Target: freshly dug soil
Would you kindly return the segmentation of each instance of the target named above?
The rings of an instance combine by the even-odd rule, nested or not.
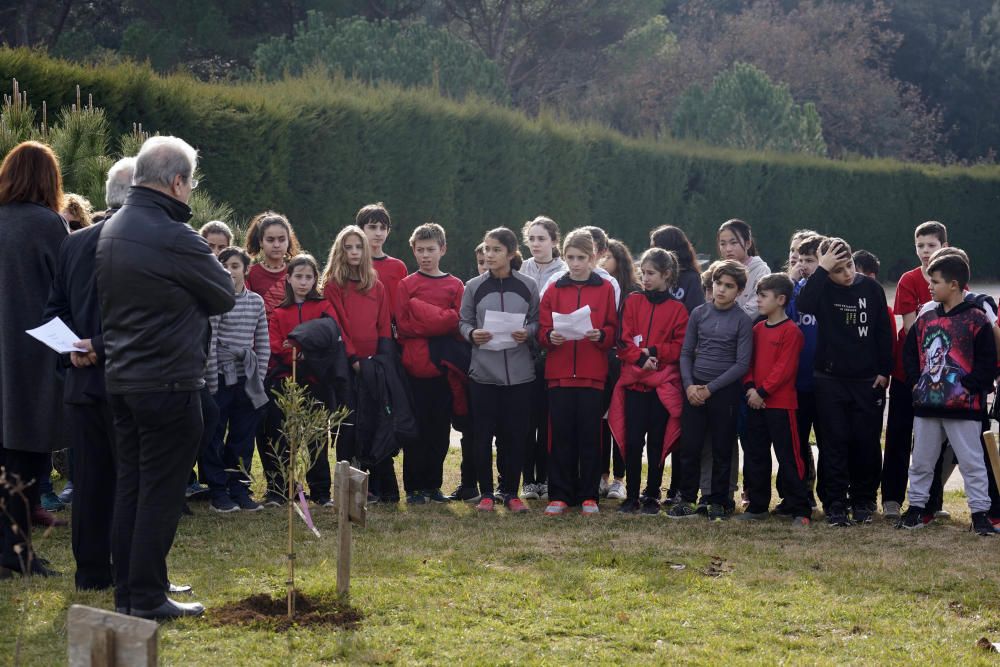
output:
[[[283,595],[279,597],[273,597],[263,594],[257,594],[223,606],[210,608],[208,617],[211,624],[221,626],[232,625],[252,627],[277,631],[285,631],[294,626],[323,626],[355,629],[364,616],[360,611],[335,597],[327,598],[312,598],[297,592],[294,621],[287,619],[287,598]]]

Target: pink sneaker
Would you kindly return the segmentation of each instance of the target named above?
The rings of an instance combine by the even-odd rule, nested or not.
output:
[[[507,501],[506,506],[509,511],[515,513],[526,513],[530,510],[521,499],[516,497],[514,497]]]
[[[481,512],[490,512],[494,511],[494,502],[492,498],[483,497],[475,508]]]
[[[593,515],[599,513],[599,508],[597,502],[593,500],[587,500],[582,503],[581,512],[584,515]]]
[[[560,516],[568,510],[568,505],[562,501],[553,501],[549,503],[544,512],[545,516]]]

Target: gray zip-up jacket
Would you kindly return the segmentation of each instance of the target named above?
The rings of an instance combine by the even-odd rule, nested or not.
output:
[[[482,328],[487,310],[525,314],[525,327],[529,341],[537,336],[539,298],[537,284],[530,278],[513,269],[509,278],[497,279],[489,271],[467,282],[461,305],[459,328],[461,335],[471,342],[471,335],[474,330]],[[499,351],[481,349],[473,343],[469,376],[471,380],[484,384],[509,386],[532,382],[535,377],[535,367],[530,346],[527,341],[513,348]]]

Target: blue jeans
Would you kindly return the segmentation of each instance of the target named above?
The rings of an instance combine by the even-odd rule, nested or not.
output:
[[[212,448],[221,455],[221,461],[224,466],[223,473],[227,474],[224,489],[232,498],[249,495],[247,475],[242,471],[249,471],[252,463],[255,433],[264,409],[255,409],[245,391],[245,379],[239,379],[237,383],[227,387],[220,375],[219,389],[214,398],[219,410],[219,420],[213,439]]]

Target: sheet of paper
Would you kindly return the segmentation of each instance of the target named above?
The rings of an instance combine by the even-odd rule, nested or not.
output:
[[[571,313],[566,314],[558,313],[553,313],[553,328],[554,332],[559,333],[568,340],[581,340],[585,338],[586,332],[594,329],[591,320],[591,310],[588,304]]]
[[[58,353],[65,354],[72,352],[81,352],[79,348],[75,347],[74,343],[79,342],[79,337],[71,331],[68,327],[60,318],[56,317],[40,327],[25,332]]]
[[[492,334],[491,340],[479,347],[483,350],[499,351],[516,347],[517,343],[513,340],[511,333],[524,329],[525,315],[521,314],[487,310],[484,317],[484,323],[482,328]]]

